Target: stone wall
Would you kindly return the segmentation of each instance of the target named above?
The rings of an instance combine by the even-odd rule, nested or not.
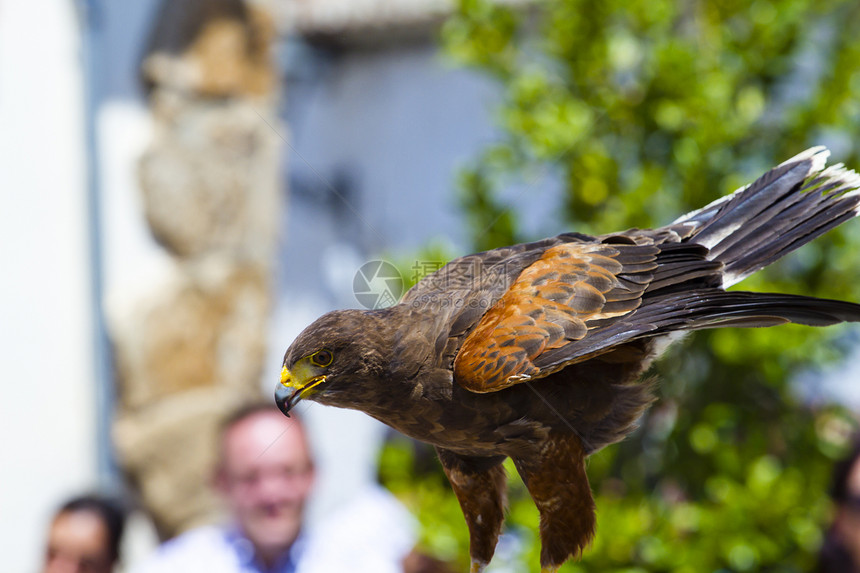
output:
[[[270,306],[270,276],[276,250],[277,228],[281,215],[279,155],[282,129],[276,116],[277,82],[269,52],[273,34],[271,19],[264,10],[233,0],[165,0],[157,20],[142,68],[155,127],[153,141],[138,164],[144,214],[154,236],[174,263],[167,275],[112,315],[110,324],[118,381],[114,440],[120,463],[155,522],[160,535],[165,538],[211,519],[218,513],[217,497],[210,488],[218,425],[239,404],[260,399],[260,379],[266,347],[266,322]]]

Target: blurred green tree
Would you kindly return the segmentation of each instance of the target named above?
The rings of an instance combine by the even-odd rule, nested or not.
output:
[[[461,198],[477,250],[535,238],[522,235],[515,211],[500,198],[499,188],[518,180],[533,201],[550,200],[529,187],[530,178],[547,171],[560,176],[564,190],[559,208],[569,229],[592,234],[663,224],[732,190],[811,145],[827,143],[838,161],[860,166],[860,3],[855,0],[698,0],[547,0],[519,9],[485,0],[460,0],[457,13],[443,27],[443,47],[452,58],[497,80],[504,97],[497,114],[501,137],[459,174]],[[789,386],[794,374],[835,360],[857,341],[842,328],[817,329],[788,326],[768,329],[728,329],[699,333],[672,349],[656,366],[661,398],[632,437],[593,456],[589,470],[598,505],[598,537],[581,562],[565,565],[564,571],[810,571],[828,514],[826,492],[831,464],[854,426],[853,415],[836,406],[805,406]],[[854,223],[831,233],[740,285],[745,290],[792,292],[857,301],[860,281],[860,224]],[[466,562],[467,534],[453,499],[435,468],[406,475],[394,468],[415,458],[403,445],[388,450],[382,464],[382,477],[421,514],[428,546]],[[509,525],[522,533],[530,567],[537,563],[537,514],[520,482],[513,478]]]

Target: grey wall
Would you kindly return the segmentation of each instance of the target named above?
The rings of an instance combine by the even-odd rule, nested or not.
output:
[[[290,194],[283,259],[284,270],[280,286],[288,297],[311,292],[320,309],[358,305],[351,293],[352,277],[360,263],[384,253],[406,256],[429,242],[444,243],[453,254],[466,254],[470,248],[466,223],[457,207],[455,176],[457,168],[476,158],[480,150],[499,136],[492,117],[501,97],[499,87],[479,74],[449,64],[430,42],[336,52],[295,41],[285,46],[282,59],[285,66],[285,117],[291,131],[287,165]],[[537,181],[521,181],[507,192],[528,232],[539,237],[563,230],[554,213],[558,197],[557,186],[539,177]]]

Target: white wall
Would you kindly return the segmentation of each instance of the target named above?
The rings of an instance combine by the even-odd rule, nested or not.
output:
[[[46,523],[54,507],[66,496],[96,485],[95,397],[88,253],[83,80],[80,35],[72,2],[56,0],[0,1],[0,371],[3,375],[0,408],[0,539],[4,571],[36,571],[38,566]]]

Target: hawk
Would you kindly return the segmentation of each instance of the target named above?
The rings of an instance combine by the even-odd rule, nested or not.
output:
[[[651,385],[641,375],[668,344],[687,331],[723,327],[762,327],[790,323],[818,326],[860,320],[860,304],[795,295],[734,291],[725,289],[859,213],[860,176],[838,164],[825,169],[828,150],[817,146],[785,162],[751,184],[657,229],[635,229],[599,236],[572,233],[460,257],[418,283],[394,306],[376,310],[339,310],[324,315],[304,330],[286,352],[275,400],[285,415],[301,399],[361,410],[409,436],[433,445],[458,499],[470,532],[471,573],[481,572],[491,559],[503,524],[505,501],[504,458],[511,457],[540,513],[541,571],[554,572],[564,561],[581,554],[595,533],[595,507],[585,469],[586,456],[623,438],[652,401]]]

